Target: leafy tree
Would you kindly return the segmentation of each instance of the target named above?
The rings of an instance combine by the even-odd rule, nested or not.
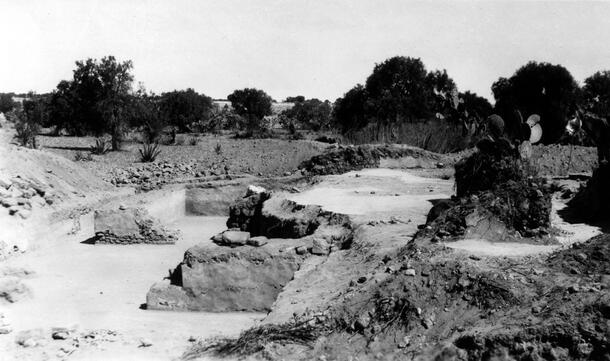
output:
[[[438,80],[441,84],[444,79],[437,79],[437,74],[429,75],[422,61],[418,58],[402,57],[393,57],[375,66],[372,74],[367,78],[366,85],[370,115],[380,124],[398,123],[404,121],[413,121],[421,119],[426,119],[434,115],[431,105],[434,81]]]
[[[336,126],[340,128],[343,133],[347,132],[354,129],[360,129],[367,125],[368,119],[367,109],[366,105],[368,96],[364,87],[360,84],[358,84],[346,93],[345,93],[343,97],[336,99],[333,111],[333,116]]]
[[[594,74],[586,79],[585,78],[583,89],[583,96],[584,104],[588,109],[590,111],[601,117],[607,118],[610,117],[610,71],[599,71]]]
[[[37,148],[36,139],[36,135],[39,133],[41,124],[45,123],[46,111],[45,99],[32,93],[29,93],[27,99],[24,100],[20,109],[15,109],[12,117],[15,124],[15,137],[19,142],[20,145],[33,148]]]
[[[507,79],[502,77],[491,86],[496,100],[495,112],[504,118],[507,132],[511,135],[515,135],[520,126],[519,112],[525,118],[530,114],[538,114],[541,118],[541,124],[544,130],[542,142],[547,144],[557,141],[563,133],[567,117],[572,112],[574,104],[578,103],[580,90],[576,82],[567,69],[560,65],[554,65],[547,63],[530,62],[517,70],[514,75]]]
[[[162,115],[160,103],[160,98],[153,93],[148,93],[142,85],[132,97],[129,109],[129,125],[137,127],[142,127],[146,139],[145,140],[148,144],[158,142],[160,137],[163,133],[163,131],[167,124],[166,118]]]
[[[0,113],[7,113],[14,109],[16,104],[15,103],[12,98],[12,94],[8,93],[2,93],[4,94],[0,94]]]
[[[459,95],[463,102],[463,109],[467,112],[469,116],[474,117],[479,119],[483,119],[492,114],[493,110],[493,107],[486,98],[479,96],[475,93],[468,91],[464,92]]]
[[[294,103],[300,103],[305,101],[305,97],[301,95],[297,95],[299,96],[289,97],[287,97],[285,101],[285,102]]]
[[[314,98],[314,99],[305,100],[301,102],[297,102],[293,107],[283,112],[286,117],[290,120],[292,120],[291,124],[297,123],[301,128],[311,129],[317,131],[323,128],[327,128],[330,126],[331,120],[332,107],[329,101],[323,101]]]
[[[236,90],[227,97],[236,113],[246,118],[246,126],[249,131],[258,130],[261,126],[262,119],[266,116],[272,114],[271,103],[272,105],[272,98],[263,91],[253,88],[247,88],[240,90]]]
[[[62,130],[66,130],[70,134],[74,134],[80,136],[84,135],[86,130],[82,123],[81,125],[75,115],[75,95],[73,86],[74,82],[63,80],[57,85],[57,88],[51,93],[48,108],[49,122],[51,126],[55,126],[55,131],[58,135]]]
[[[80,135],[91,134],[99,136],[106,132],[111,135],[112,150],[119,150],[125,129],[131,98],[131,90],[133,79],[132,71],[133,65],[131,61],[118,62],[113,56],[107,56],[100,60],[90,59],[76,62],[76,67],[71,81],[62,80],[50,96],[49,107],[50,124],[55,125],[57,132],[64,128],[73,134]]]
[[[97,71],[101,86],[100,92],[101,97],[98,101],[97,106],[102,116],[106,129],[111,135],[112,150],[119,150],[126,127],[126,111],[129,105],[131,87],[132,89],[133,76],[130,72],[133,67],[132,61],[127,61],[120,63],[112,56],[102,58],[97,67]]]
[[[162,94],[160,103],[163,116],[167,119],[169,124],[177,126],[180,132],[189,132],[193,130],[192,127],[194,123],[205,123],[210,119],[210,115],[213,108],[213,103],[211,98],[203,94],[199,94],[189,87],[187,90],[178,90]]]

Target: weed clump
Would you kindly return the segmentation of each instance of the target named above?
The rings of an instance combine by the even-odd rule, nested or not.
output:
[[[307,346],[311,346],[320,335],[320,328],[307,321],[297,321],[279,325],[270,324],[252,328],[245,331],[237,338],[233,339],[229,338],[224,338],[208,342],[200,342],[196,344],[182,356],[182,360],[190,360],[199,358],[207,354],[211,354],[219,356],[242,356],[251,355],[263,351],[266,345],[276,342],[281,343],[289,343]]]
[[[145,144],[144,143],[143,148],[139,149],[139,152],[141,156],[141,162],[154,162],[161,151],[159,148],[159,144],[155,143],[151,144]]]
[[[95,144],[90,147],[91,154],[102,155],[106,153],[110,150],[110,148],[107,142],[104,138],[96,138],[95,140]]]

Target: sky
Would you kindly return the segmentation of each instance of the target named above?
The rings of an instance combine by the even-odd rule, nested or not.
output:
[[[421,1],[245,0],[240,1],[134,0],[57,0],[35,1],[0,0],[0,92],[50,92],[61,79],[71,79],[75,60],[113,55],[120,60],[133,60],[135,81],[142,82],[147,89],[157,93],[190,87],[213,98],[222,99],[236,89],[251,87],[262,89],[277,100],[296,95],[334,100],[358,83],[364,83],[376,64],[397,55],[421,58],[428,70],[446,69],[461,91],[473,91],[492,100],[491,84],[500,77],[508,77],[528,61],[543,61],[565,66],[579,83],[596,71],[610,69],[610,2],[574,1]]]

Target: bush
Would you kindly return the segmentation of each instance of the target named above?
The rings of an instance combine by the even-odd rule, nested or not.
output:
[[[154,162],[159,154],[162,152],[159,148],[159,144],[155,143],[152,144],[145,144],[144,143],[143,148],[139,149],[139,152],[141,156],[141,162]]]
[[[199,138],[196,136],[194,136],[189,138],[189,144],[192,146],[196,146],[199,142]]]
[[[95,139],[95,143],[94,145],[90,147],[91,151],[92,154],[101,155],[107,153],[110,149],[107,142],[104,138],[97,138]]]
[[[217,143],[214,149],[216,154],[219,155],[223,154],[222,153],[222,147],[220,143]]]
[[[16,111],[12,113],[11,112],[9,117],[14,123],[14,127],[16,132],[15,137],[19,144],[20,145],[26,147],[35,148],[37,147],[36,140],[36,136],[39,132],[40,128],[39,124],[29,118],[24,112],[20,111]]]

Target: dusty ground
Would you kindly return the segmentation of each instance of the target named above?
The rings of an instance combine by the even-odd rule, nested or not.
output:
[[[608,293],[602,286],[606,268],[572,265],[574,259],[595,259],[601,248],[569,248],[600,233],[596,227],[564,222],[557,213],[567,201],[557,193],[553,199],[552,220],[558,242],[555,246],[518,243],[492,243],[483,239],[466,239],[432,244],[413,239],[434,201],[450,197],[454,193],[450,167],[437,166],[438,159],[427,159],[411,170],[413,159],[383,161],[381,169],[356,170],[344,174],[311,178],[307,183],[294,174],[301,162],[323,152],[328,145],[311,141],[243,140],[210,136],[201,137],[197,145],[162,146],[160,162],[189,164],[193,173],[214,169],[274,177],[291,174],[281,187],[268,179],[265,184],[282,189],[286,197],[300,204],[317,204],[329,211],[349,215],[355,232],[351,248],[309,258],[279,296],[270,315],[159,312],[140,309],[150,285],[161,280],[180,261],[185,250],[226,228],[225,217],[185,217],[182,197],[168,184],[162,190],[136,194],[132,183],[117,187],[105,181],[118,169],[138,168],[138,143],[127,144],[124,151],[93,157],[93,161],[73,162],[76,151],[87,152],[94,138],[39,137],[43,150],[27,150],[7,145],[11,133],[0,129],[0,171],[3,176],[30,178],[43,182],[62,195],[57,203],[33,210],[29,219],[0,214],[0,237],[7,245],[6,259],[0,262],[2,293],[0,328],[11,332],[0,335],[0,360],[29,359],[173,359],[200,346],[211,336],[234,336],[252,326],[289,323],[295,314],[309,319],[317,337],[304,345],[271,341],[264,344],[264,352],[254,352],[253,358],[343,360],[393,359],[492,359],[496,351],[515,358],[519,336],[537,352],[520,352],[531,359],[549,354],[595,359],[605,351],[599,334],[608,331],[598,314],[591,316],[586,310],[604,308],[590,299],[603,299]],[[91,211],[105,204],[144,204],[152,214],[182,231],[182,239],[173,246],[95,246],[81,242],[92,236]],[[555,175],[585,172],[596,162],[591,149],[560,147],[535,147],[535,158],[544,174]],[[550,338],[548,349],[518,333],[530,326],[535,336],[546,337],[543,330],[553,330],[551,320],[559,320],[562,332],[580,316],[596,318],[573,333],[580,337],[567,351]],[[219,192],[210,210],[227,200],[231,192]],[[68,336],[56,341],[50,336],[59,330]],[[566,187],[577,188],[574,180],[562,180]],[[213,174],[207,174],[198,181],[205,185]],[[211,354],[189,353],[205,360]],[[507,338],[512,345],[497,346]],[[492,353],[484,344],[496,347]],[[569,316],[570,306],[576,313]]]
[[[184,145],[160,145],[161,152],[156,161],[160,162],[169,161],[173,163],[184,163],[195,164],[196,169],[205,170],[216,168],[223,170],[226,165],[232,174],[250,173],[255,175],[276,176],[282,176],[286,172],[293,172],[301,162],[321,153],[329,145],[324,143],[309,141],[288,141],[276,139],[236,139],[228,135],[220,136],[209,135],[203,136],[179,134],[178,138],[184,138]],[[93,155],[93,162],[84,161],[80,164],[85,168],[99,173],[104,177],[117,168],[139,167],[140,156],[138,151],[143,145],[133,142],[126,142],[121,152],[111,152],[103,156]],[[61,155],[73,161],[77,152],[89,153],[89,147],[95,143],[95,138],[89,137],[61,137],[39,136],[38,140],[41,145],[42,149]],[[197,144],[191,146],[189,142],[193,138],[197,138]],[[220,152],[215,151],[219,144]]]

